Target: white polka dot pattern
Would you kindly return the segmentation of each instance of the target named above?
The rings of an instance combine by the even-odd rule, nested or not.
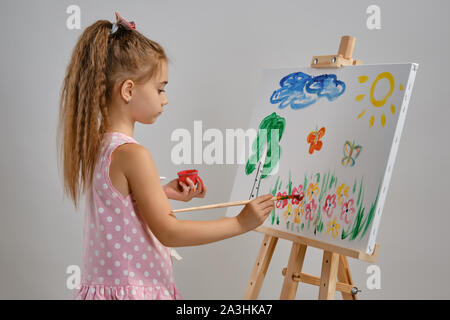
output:
[[[83,264],[81,284],[79,288],[74,290],[74,299],[181,299],[183,298],[175,285],[172,270],[171,249],[162,245],[140,218],[140,214],[132,194],[125,197],[113,186],[109,177],[109,166],[112,152],[119,146],[125,143],[139,143],[131,137],[118,132],[107,132],[104,137],[101,152],[96,163],[92,188],[86,198],[86,207],[84,237]]]

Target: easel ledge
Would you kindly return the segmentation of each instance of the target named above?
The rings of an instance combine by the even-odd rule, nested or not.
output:
[[[372,256],[364,252],[350,249],[334,245],[320,241],[300,236],[274,229],[261,226],[253,230],[261,233],[275,237],[284,239],[301,244],[336,253],[349,257],[368,262],[375,263],[378,257],[379,244],[376,242]]]

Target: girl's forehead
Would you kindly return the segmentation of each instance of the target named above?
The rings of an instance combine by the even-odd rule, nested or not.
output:
[[[168,75],[167,71],[160,70],[156,76],[154,77],[154,81],[158,84],[167,84],[168,82]]]
[[[165,61],[163,61],[159,69],[159,77],[162,78],[166,78],[162,80],[167,80],[168,74],[168,63]]]

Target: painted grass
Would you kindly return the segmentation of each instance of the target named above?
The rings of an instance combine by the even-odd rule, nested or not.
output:
[[[306,191],[309,183],[317,183],[320,188],[316,201],[318,206],[314,220],[305,222],[302,218],[300,224],[296,224],[292,221],[286,221],[286,229],[299,232],[305,229],[309,230],[313,225],[314,229],[313,231],[314,235],[324,232],[324,223],[322,211],[327,195],[335,193],[338,186],[338,178],[334,173],[328,172],[322,174],[318,173],[308,176],[305,174],[302,187],[306,197]],[[352,221],[346,229],[342,228],[339,239],[344,240],[353,241],[359,237],[363,238],[372,223],[378,201],[380,186],[375,199],[368,208],[363,207],[364,199],[364,176],[359,181],[355,180],[353,185],[349,185],[351,196],[356,202],[356,213]],[[283,190],[287,190],[290,195],[292,191],[291,171],[289,174],[289,180],[284,189],[282,186],[282,181],[280,176],[277,177],[274,188],[269,191],[274,195]],[[275,224],[279,225],[280,219],[273,209],[270,215],[271,225]],[[334,210],[333,215],[339,217],[341,208],[339,204]],[[288,215],[294,214],[294,205]],[[308,203],[305,200],[304,207]],[[286,210],[286,207],[282,209]]]

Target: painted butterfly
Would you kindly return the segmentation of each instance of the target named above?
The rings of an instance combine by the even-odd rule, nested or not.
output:
[[[309,152],[311,155],[316,150],[318,151],[322,149],[323,143],[319,140],[324,136],[325,132],[325,127],[322,127],[322,128],[318,130],[312,131],[310,133],[307,137],[307,141],[310,145]]]
[[[343,148],[344,156],[341,161],[341,163],[345,168],[349,165],[353,167],[355,165],[355,161],[356,159],[359,155],[362,149],[363,148],[359,145],[355,145],[355,141],[351,142],[347,140],[344,145],[344,150]]]

